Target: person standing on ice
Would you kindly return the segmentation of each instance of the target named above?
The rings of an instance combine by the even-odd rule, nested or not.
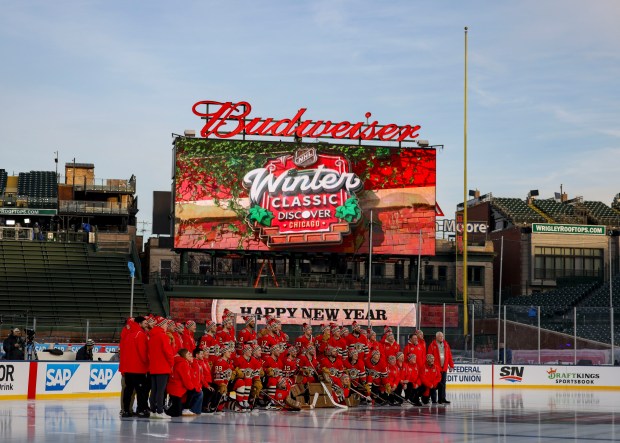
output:
[[[445,340],[442,332],[438,331],[434,340],[428,347],[427,353],[434,356],[435,362],[441,373],[441,381],[439,384],[437,389],[438,393],[438,404],[451,404],[446,398],[446,388],[447,372],[454,369],[454,363],[450,346]]]

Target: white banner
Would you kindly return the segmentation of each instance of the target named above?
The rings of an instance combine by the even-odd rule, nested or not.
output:
[[[502,366],[498,364],[494,371],[494,386],[510,386],[564,388],[575,388],[579,387],[590,388],[620,388],[620,381],[617,368],[606,366],[574,366],[552,365],[529,366],[511,365]]]
[[[415,303],[372,303],[369,311],[367,302],[335,302],[301,301],[259,300],[229,300],[219,299],[213,301],[212,314],[212,321],[221,323],[221,318],[225,309],[240,315],[252,314],[262,317],[268,314],[278,318],[285,324],[322,323],[335,323],[341,325],[349,325],[356,321],[363,326],[368,324],[369,317],[372,326],[382,326],[387,325],[394,326],[415,327],[416,312]]]
[[[457,364],[453,370],[447,373],[446,381],[450,385],[463,385],[469,387],[475,386],[478,387],[488,387],[492,386],[493,378],[493,367],[490,365],[467,365]]]
[[[64,362],[42,362],[38,365],[36,394],[37,398],[53,398],[66,395],[79,394],[78,396],[109,394],[120,393],[121,387],[121,375],[118,369],[118,363],[78,362]]]
[[[30,362],[21,362],[17,361],[11,362],[0,362],[0,399],[26,399],[28,392],[28,385],[30,366]]]

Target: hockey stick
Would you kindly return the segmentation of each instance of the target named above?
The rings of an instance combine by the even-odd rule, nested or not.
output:
[[[324,390],[325,394],[332,406],[343,409],[348,409],[347,405],[342,405],[334,401],[330,391],[327,387],[324,382],[319,379],[319,382]],[[315,368],[310,359],[308,359],[311,366],[312,366],[313,370],[317,376],[319,375]]]
[[[372,401],[371,397],[362,393],[351,386],[350,388],[351,390],[367,400],[368,401]]]
[[[281,408],[285,408],[286,405],[281,401],[277,400],[270,396],[266,390],[261,390],[262,395],[263,394],[275,404]]]

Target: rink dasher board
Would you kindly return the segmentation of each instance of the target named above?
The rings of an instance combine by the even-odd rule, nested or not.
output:
[[[0,400],[25,399],[89,398],[94,397],[119,396],[121,389],[121,375],[118,369],[118,363],[100,362],[54,361],[47,362],[41,361],[36,362],[2,361],[0,365]]]
[[[455,365],[455,369],[447,373],[446,380],[451,387],[476,388],[509,388],[562,389],[584,389],[588,390],[603,389],[620,390],[620,368],[611,366],[578,366],[556,365]]]
[[[40,361],[36,362],[2,361],[0,365],[0,400],[41,399],[81,398],[119,396],[121,389],[121,375],[118,369],[118,363],[110,362]],[[528,389],[620,390],[620,368],[608,366],[520,365],[456,365],[454,370],[447,373],[447,382],[450,388],[461,388],[468,389],[477,388]]]

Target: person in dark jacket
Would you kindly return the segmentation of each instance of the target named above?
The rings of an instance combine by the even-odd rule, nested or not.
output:
[[[24,349],[25,347],[23,338],[21,336],[21,332],[19,328],[15,328],[10,331],[9,336],[4,340],[3,345],[3,350],[5,354],[5,360],[24,360]]]
[[[83,347],[80,348],[77,352],[76,357],[76,361],[93,361],[93,347],[95,343],[92,339],[88,339]]]

